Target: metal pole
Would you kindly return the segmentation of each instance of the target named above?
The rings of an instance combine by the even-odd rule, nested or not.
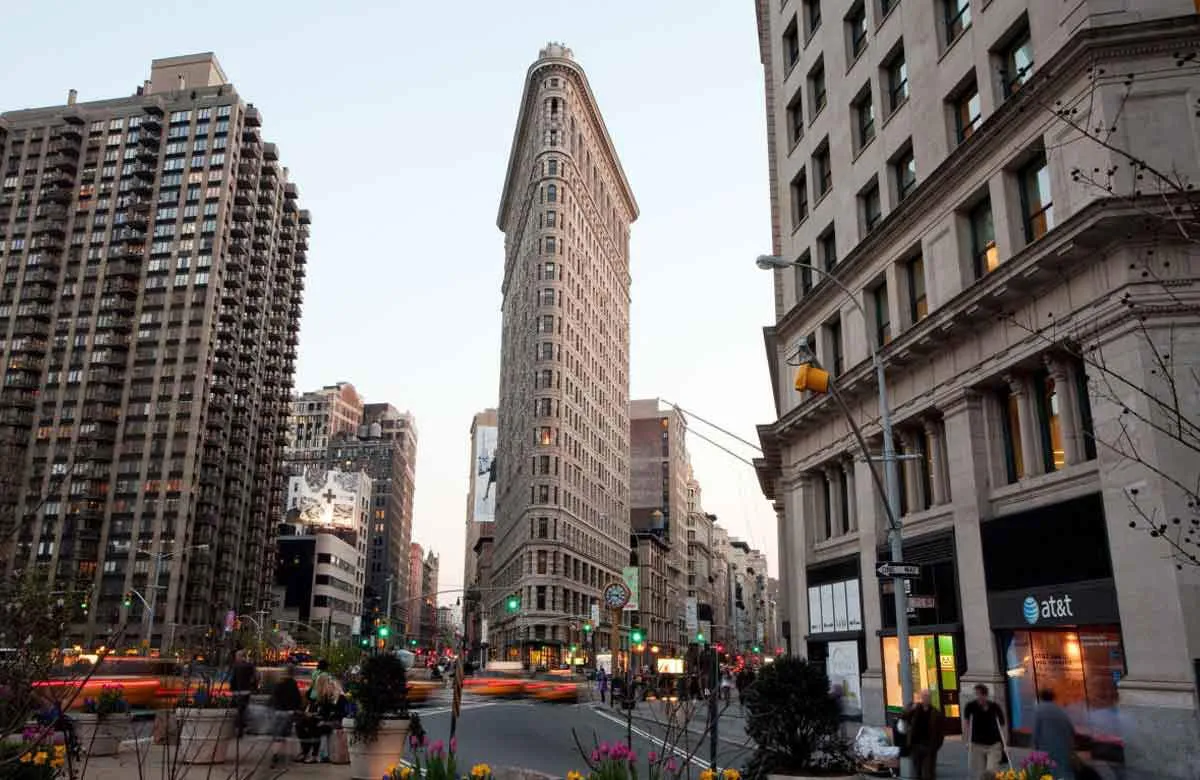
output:
[[[718,698],[720,685],[719,674],[719,658],[715,648],[711,645],[712,638],[708,637],[710,644],[707,651],[711,657],[710,670],[710,681],[711,691],[709,705],[710,743],[710,769],[715,772],[717,767],[718,739],[718,725],[719,721],[718,708]]]
[[[146,646],[146,656],[149,657],[151,652],[158,589],[164,555],[160,553],[155,556],[156,561],[154,569],[154,579],[151,585],[150,602],[148,606],[149,615],[147,627]]]
[[[392,590],[394,579],[394,575],[390,575],[387,579],[387,604],[386,617],[389,629],[389,635],[393,627],[391,617],[392,613]],[[388,643],[385,640],[385,651]],[[388,638],[390,641],[390,636]]]

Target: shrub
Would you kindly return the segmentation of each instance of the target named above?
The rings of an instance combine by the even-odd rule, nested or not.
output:
[[[354,708],[354,738],[358,741],[371,742],[376,739],[382,720],[391,717],[408,717],[406,670],[401,660],[394,655],[387,654],[368,657],[362,664],[358,677],[351,682],[350,693]]]
[[[750,777],[763,777],[768,773],[844,774],[853,772],[854,764],[849,744],[840,734],[840,710],[838,702],[830,693],[830,682],[822,668],[801,658],[785,657],[763,668],[746,693],[747,733],[757,744],[747,772]]]

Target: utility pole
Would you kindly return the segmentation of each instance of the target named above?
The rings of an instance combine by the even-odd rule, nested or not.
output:
[[[709,637],[709,645],[707,651],[710,658],[709,668],[710,674],[709,720],[710,730],[710,769],[715,772],[717,767],[719,710],[718,701],[720,684],[719,677],[719,655],[711,644],[711,637]]]

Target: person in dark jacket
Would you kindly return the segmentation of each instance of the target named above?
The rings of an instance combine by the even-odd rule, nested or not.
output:
[[[902,718],[907,724],[907,740],[911,757],[919,780],[935,780],[936,776],[937,753],[942,745],[944,738],[941,713],[931,705],[932,696],[930,690],[926,689],[921,691],[913,705],[902,713]]]
[[[251,694],[257,690],[257,670],[254,664],[249,661],[244,650],[239,650],[235,652],[230,681],[230,687],[237,713],[236,718],[237,734],[239,738],[244,734],[246,726],[246,713]]]
[[[273,765],[282,760],[280,753],[287,739],[291,734],[296,715],[304,709],[304,701],[294,674],[294,666],[288,664],[282,678],[276,682],[271,694],[271,704],[273,711],[271,761]]]
[[[1035,711],[1032,739],[1034,749],[1047,753],[1056,765],[1055,777],[1064,780],[1074,780],[1074,771],[1071,762],[1074,745],[1074,726],[1065,710],[1055,703],[1055,695],[1052,690],[1044,689],[1039,694],[1039,703]]]

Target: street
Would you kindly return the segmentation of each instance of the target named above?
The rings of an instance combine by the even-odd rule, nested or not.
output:
[[[599,703],[563,704],[473,698],[465,695],[457,729],[459,765],[465,767],[485,762],[494,767],[521,767],[562,777],[571,769],[586,771],[586,764],[576,740],[589,752],[600,742],[624,742],[628,736],[624,712]],[[663,753],[663,738],[669,730],[641,704],[632,723],[632,745],[641,763],[651,751]],[[686,756],[692,756],[691,769],[697,772],[708,765],[709,748],[707,742],[697,748],[700,734],[690,734],[671,740],[678,763],[682,768]],[[450,725],[449,705],[436,704],[421,712],[430,739],[448,739]],[[718,754],[718,765],[741,767],[749,759],[750,751],[744,748],[744,732],[737,728],[738,742],[720,740]]]

